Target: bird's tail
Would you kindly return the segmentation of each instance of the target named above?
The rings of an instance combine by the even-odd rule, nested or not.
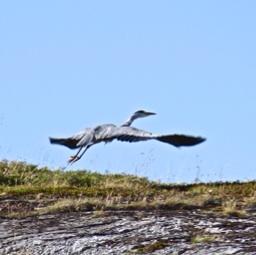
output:
[[[180,135],[174,134],[176,135],[163,135],[156,137],[157,140],[162,142],[170,144],[176,147],[185,146],[191,146],[196,145],[205,141],[206,139],[201,137],[197,137],[184,135]]]
[[[53,144],[63,145],[71,149],[73,149],[77,148],[77,141],[75,139],[69,138],[55,138],[49,137],[50,143]]]

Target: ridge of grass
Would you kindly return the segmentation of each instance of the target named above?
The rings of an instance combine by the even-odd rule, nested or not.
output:
[[[166,184],[149,181],[147,178],[124,174],[102,174],[85,170],[75,171],[51,170],[45,167],[41,168],[35,165],[17,161],[0,161],[0,216],[11,216],[46,213],[51,213],[59,211],[96,210],[148,210],[171,209],[189,209],[198,208],[215,210],[221,212],[226,215],[237,216],[246,214],[246,208],[251,206],[254,209],[256,202],[256,181],[244,182],[228,182],[206,183],[184,184]]]

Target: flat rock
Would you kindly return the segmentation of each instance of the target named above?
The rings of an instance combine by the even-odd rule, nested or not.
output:
[[[63,255],[94,254],[133,254],[178,255],[182,254],[187,255],[198,254],[207,255],[221,255],[236,254],[256,255],[256,216],[246,216],[242,218],[236,217],[227,217],[209,213],[198,210],[169,210],[148,212],[140,211],[112,211],[99,213],[87,212],[77,212],[29,217],[21,219],[12,219],[0,218],[0,254],[7,255],[38,255],[55,255],[59,254]]]

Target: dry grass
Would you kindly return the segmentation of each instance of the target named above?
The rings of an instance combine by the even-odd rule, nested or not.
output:
[[[256,205],[256,182],[210,183],[187,184],[181,185],[156,183],[140,177],[123,174],[102,174],[86,171],[67,171],[57,170],[53,171],[46,168],[42,168],[22,162],[14,162],[0,161],[0,215],[21,215],[47,213],[51,213],[59,211],[70,211],[89,210],[93,211],[116,210],[149,210],[172,209],[190,209],[199,208],[207,210],[217,210],[222,212],[227,215],[243,216],[247,207]]]
[[[231,216],[242,217],[246,215],[246,211],[244,209],[240,209],[238,205],[237,206],[237,201],[233,200],[229,200],[231,201],[225,201],[222,206],[222,212],[224,215]]]

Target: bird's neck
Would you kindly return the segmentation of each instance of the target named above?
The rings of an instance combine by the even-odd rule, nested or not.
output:
[[[136,118],[137,120],[137,117],[133,115],[126,121],[126,122],[121,125],[122,126],[130,126],[133,122]]]

